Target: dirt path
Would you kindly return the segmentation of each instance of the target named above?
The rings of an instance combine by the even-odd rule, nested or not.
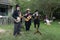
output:
[[[0,33],[5,33],[6,31],[7,30],[1,29],[0,28]]]

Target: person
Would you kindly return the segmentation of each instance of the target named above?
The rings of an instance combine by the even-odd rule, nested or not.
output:
[[[26,13],[24,17],[25,17],[25,23],[26,31],[29,31],[30,30],[31,22],[31,13],[29,7],[26,11]]]
[[[40,25],[40,17],[39,12],[40,11],[36,10],[33,15],[34,23],[34,27],[36,30],[35,34],[36,33],[40,33],[41,34],[38,29],[39,29]]]
[[[12,15],[12,16],[14,20],[14,31],[13,35],[15,36],[20,35],[20,31],[21,25],[21,14],[20,7],[17,3],[15,9],[15,10]]]
[[[50,20],[48,19],[46,19],[46,23],[47,25],[51,25],[50,22]]]
[[[45,21],[47,25],[52,25],[49,23],[53,22],[49,20],[47,15],[46,14]]]

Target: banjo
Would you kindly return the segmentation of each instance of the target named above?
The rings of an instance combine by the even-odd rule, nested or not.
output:
[[[19,21],[20,23],[22,16],[20,11],[19,17],[18,15],[17,19],[14,19],[14,21],[18,23]]]
[[[19,21],[20,23],[21,19],[20,17],[17,17],[17,19],[13,20],[18,23]]]

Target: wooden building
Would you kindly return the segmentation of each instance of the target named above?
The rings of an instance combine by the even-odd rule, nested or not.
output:
[[[9,12],[10,14],[13,10],[13,5],[14,5],[12,1],[13,0],[0,0],[0,15],[5,16],[9,15]]]
[[[11,0],[0,0],[0,16],[4,16],[5,18],[0,18],[0,22],[1,24],[6,23],[7,20],[10,15],[11,17],[11,15],[14,10],[13,4],[14,6],[15,4],[15,2]],[[5,16],[6,16],[7,17],[5,17]]]

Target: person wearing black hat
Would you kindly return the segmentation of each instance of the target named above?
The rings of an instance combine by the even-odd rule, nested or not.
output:
[[[41,34],[38,29],[39,29],[40,23],[40,15],[38,10],[36,10],[33,15],[34,23],[34,27],[36,30],[35,34],[36,33],[40,33]]]
[[[15,8],[15,10],[12,15],[12,16],[14,20],[14,31],[13,35],[15,36],[19,34],[20,34],[21,22],[21,17],[22,19],[21,15],[20,6],[17,4]]]
[[[31,22],[31,14],[30,9],[27,9],[26,12],[25,17],[24,15],[25,19],[25,23],[26,31],[29,31],[30,30]]]

